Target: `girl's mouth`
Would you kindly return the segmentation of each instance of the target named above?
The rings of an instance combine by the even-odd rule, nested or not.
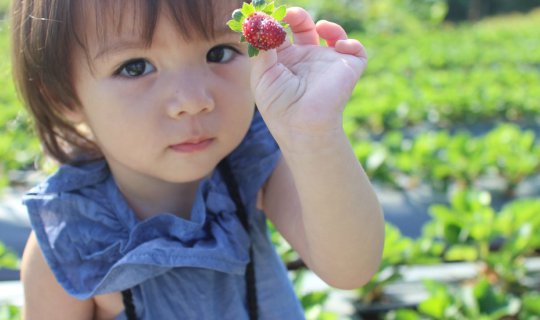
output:
[[[176,144],[170,146],[170,149],[176,152],[183,153],[192,153],[202,151],[208,148],[215,140],[214,138],[205,138],[201,139],[194,139],[188,140],[184,142]]]

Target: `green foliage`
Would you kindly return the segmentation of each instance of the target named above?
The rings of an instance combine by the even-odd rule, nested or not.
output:
[[[10,4],[10,0],[0,0],[0,18],[4,18],[6,16],[9,9]]]
[[[16,269],[18,265],[18,260],[17,256],[0,242],[0,268]]]
[[[445,0],[365,0],[361,1],[355,0],[286,0],[282,1],[288,5],[301,6],[307,8],[313,14],[316,19],[324,19],[340,23],[347,31],[359,30],[366,31],[372,34],[389,33],[420,30],[427,25],[431,26],[437,25],[443,21],[447,11],[447,6]]]
[[[407,138],[404,132],[396,130],[389,131],[378,141],[361,140],[352,144],[357,156],[371,177],[380,183],[403,189],[412,189],[423,183],[439,192],[446,192],[451,187],[470,188],[483,179],[496,178],[501,181],[502,196],[511,197],[517,188],[526,178],[540,173],[540,143],[532,130],[524,130],[515,124],[505,123],[493,128],[483,135],[474,136],[464,129],[454,133],[444,130],[425,131]]]
[[[451,206],[447,207],[442,205],[433,205],[430,209],[433,219],[425,226],[428,236],[441,239],[450,246],[447,250],[444,256],[446,260],[453,261],[474,261],[478,259],[485,259],[489,251],[489,244],[493,237],[493,228],[495,217],[495,213],[490,204],[491,201],[489,193],[484,192],[466,191],[468,192],[457,192],[451,200]]]
[[[538,143],[534,133],[523,130],[525,126],[536,126],[540,97],[540,53],[533,49],[540,46],[540,29],[535,27],[540,15],[539,10],[526,16],[514,16],[489,20],[475,25],[447,26],[438,30],[427,29],[421,32],[389,35],[357,34],[367,48],[370,59],[368,68],[345,111],[347,130],[359,158],[374,179],[389,185],[406,188],[425,183],[442,192],[453,184],[468,186],[480,177],[489,173],[501,175],[507,184],[507,192],[509,196],[525,177],[538,173]],[[493,123],[494,131],[481,137],[466,131],[480,123]],[[457,134],[449,132],[450,128],[458,130]]]
[[[450,206],[435,205],[430,208],[433,219],[424,227],[424,236],[429,238],[442,240],[445,245],[446,249],[441,258],[447,261],[469,261],[482,263],[485,274],[496,278],[497,282],[501,287],[521,294],[525,287],[522,282],[526,274],[524,258],[532,256],[540,243],[540,235],[533,230],[540,230],[540,220],[537,215],[540,210],[540,199],[521,199],[510,202],[497,213],[491,206],[491,196],[486,192],[469,190],[457,192],[452,198]]]
[[[421,303],[418,307],[419,313],[432,319],[500,319],[506,316],[513,316],[517,314],[521,306],[520,300],[515,297],[496,287],[485,278],[481,278],[477,282],[460,287],[455,287],[442,283],[431,281],[425,281],[425,285],[430,293],[430,297]]]
[[[450,126],[474,124],[483,121],[526,121],[535,117],[540,99],[540,74],[538,70],[540,55],[534,48],[540,47],[540,30],[535,27],[540,11],[525,18],[509,18],[504,25],[496,19],[491,25],[487,22],[473,26],[448,27],[442,30],[419,32],[415,34],[382,35],[360,34],[353,35],[362,41],[367,48],[370,59],[365,75],[353,94],[353,98],[346,110],[346,115],[354,120],[360,130],[379,132],[424,124],[445,128]]]
[[[0,269],[14,269],[18,268],[18,258],[16,254],[9,250],[0,242]],[[0,302],[0,320],[12,320],[21,319],[21,315],[20,308],[17,306]]]
[[[10,305],[4,305],[0,304],[0,320],[17,320],[22,318],[22,315],[21,310],[18,306]]]
[[[10,61],[7,57],[9,49],[7,25],[6,21],[0,21],[0,52],[4,52],[4,59],[0,59],[0,81],[2,90],[0,90],[0,190],[5,186],[9,184],[8,173],[12,170],[24,168],[32,165],[38,157],[40,150],[38,140],[32,135],[32,127],[28,117],[16,95],[10,72]]]
[[[535,292],[532,292],[524,294],[522,301],[523,305],[523,315],[522,319],[533,319],[533,316],[537,316],[540,315],[540,294]]]
[[[518,316],[522,319],[540,315],[538,307],[540,300],[538,293],[533,291],[525,281],[529,276],[525,264],[525,258],[532,256],[540,241],[540,234],[533,232],[540,229],[540,199],[521,199],[510,202],[497,212],[491,206],[491,199],[489,193],[482,191],[469,190],[456,192],[449,206],[433,205],[430,209],[435,218],[426,225],[420,238],[414,240],[401,235],[395,227],[387,224],[385,249],[380,270],[365,287],[357,290],[359,302],[359,310],[370,303],[384,301],[383,289],[402,278],[401,267],[405,265],[413,265],[454,261],[467,261],[476,263],[479,268],[477,277],[461,283],[447,283],[426,279],[424,285],[428,292],[428,297],[418,305],[417,310],[396,310],[384,315],[386,319],[500,319],[505,316]]]

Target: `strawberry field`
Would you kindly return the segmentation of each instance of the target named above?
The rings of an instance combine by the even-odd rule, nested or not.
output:
[[[388,221],[384,256],[380,270],[369,284],[347,296],[353,311],[345,318],[385,319],[540,319],[540,268],[535,267],[540,249],[540,72],[540,10],[525,14],[517,14],[488,19],[472,24],[430,26],[409,32],[364,32],[351,35],[361,40],[367,48],[370,59],[367,70],[357,86],[345,112],[345,126],[357,156],[380,193]],[[27,172],[51,169],[39,155],[39,148],[26,115],[16,97],[10,77],[9,53],[6,22],[0,21],[0,126],[0,186],[6,190],[22,183]],[[335,310],[325,307],[335,293],[333,289],[307,290],[304,280],[309,272],[301,268],[291,273],[310,319],[342,319]],[[420,277],[410,288],[423,291],[423,296],[411,302],[403,299],[407,294],[392,295],[391,290],[401,284],[411,285],[411,272],[420,268],[458,267],[464,265],[473,271],[450,281],[436,277]],[[385,205],[388,194],[412,201],[422,199],[422,206],[407,208],[422,219],[400,218],[400,210]],[[0,266],[17,268],[17,256],[0,244]],[[273,239],[286,262],[294,261],[296,256],[274,231]],[[18,319],[18,309],[0,302],[0,319]],[[6,0],[1,0],[0,11],[5,11]],[[411,203],[404,201],[403,210]]]
[[[410,33],[372,34],[355,34],[367,47],[370,60],[366,73],[360,81],[346,110],[346,127],[356,153],[379,191],[388,222],[384,256],[380,271],[367,286],[358,290],[352,300],[355,307],[353,316],[371,319],[537,319],[540,315],[540,270],[536,267],[540,250],[540,75],[540,30],[536,26],[540,20],[540,10],[526,15],[512,15],[488,19],[475,24],[447,25]],[[401,207],[385,206],[386,194],[401,194]],[[457,269],[463,266],[468,270],[449,280],[440,274],[449,268]],[[433,278],[421,276],[413,280],[411,274],[422,268],[432,271]],[[415,216],[400,217],[400,210],[414,211]],[[422,291],[422,297],[412,301],[407,296]],[[408,291],[394,294],[397,287],[408,287]]]

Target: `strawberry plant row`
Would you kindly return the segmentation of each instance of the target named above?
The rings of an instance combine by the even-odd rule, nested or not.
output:
[[[364,82],[359,84],[346,110],[347,119],[354,120],[354,127],[360,130],[380,133],[389,130],[418,125],[427,122],[439,127],[449,127],[456,124],[472,124],[481,121],[514,121],[533,120],[540,117],[540,71],[531,69],[519,70],[510,65],[501,65],[495,68],[476,68],[468,70],[419,70],[401,74],[383,73],[376,76],[366,77]]]
[[[529,65],[535,67],[539,66],[539,53],[537,49],[540,41],[540,30],[536,27],[540,14],[540,10],[524,15],[520,15],[488,20],[474,25],[465,24],[461,25],[444,25],[440,28],[434,29],[427,28],[415,34],[408,33],[386,34],[357,34],[356,37],[362,40],[368,50],[370,61],[367,73],[372,74],[391,72],[399,74],[403,71],[418,69],[459,69],[502,64],[511,64],[516,66]]]
[[[520,121],[524,119],[538,121],[540,110],[540,51],[536,50],[540,45],[540,29],[536,28],[540,10],[525,16],[510,17],[506,20],[495,19],[473,26],[469,25],[425,31],[414,35],[408,34],[357,35],[365,44],[370,57],[370,63],[362,80],[357,87],[346,110],[347,117],[354,120],[353,124],[359,130],[381,133],[388,130],[417,125],[426,122],[441,127],[484,121]]]
[[[540,209],[540,199],[521,199],[512,201],[498,211],[493,208],[489,192],[467,189],[454,194],[448,205],[433,205],[429,210],[434,219],[424,227],[421,237],[414,239],[402,236],[398,229],[387,223],[385,248],[380,271],[374,276],[369,284],[357,291],[358,300],[356,305],[360,314],[371,313],[375,310],[385,310],[381,306],[390,304],[390,299],[387,295],[387,288],[402,281],[409,266],[423,266],[432,265],[431,269],[436,270],[438,265],[444,264],[446,269],[451,269],[454,261],[474,263],[474,274],[454,280],[425,280],[424,285],[427,296],[413,305],[403,303],[396,305],[396,301],[392,302],[393,308],[402,308],[385,315],[390,319],[413,319],[470,318],[499,319],[504,316],[519,317],[526,320],[528,316],[538,315],[539,295],[533,291],[538,284],[538,274],[527,264],[528,258],[536,255],[535,249],[540,245],[540,234],[533,231],[540,229],[540,219],[537,213]],[[464,299],[455,293],[467,294],[469,299]]]
[[[445,193],[452,187],[465,188],[482,185],[483,180],[496,178],[497,183],[491,186],[492,190],[507,198],[513,197],[517,188],[526,178],[540,174],[540,144],[534,131],[523,129],[513,124],[506,123],[497,126],[483,134],[476,136],[467,131],[459,131],[454,134],[445,130],[421,132],[413,136],[407,136],[401,131],[393,131],[388,133],[379,141],[356,139],[353,145],[357,156],[375,182],[404,190],[413,189],[421,184],[425,184],[435,191]]]

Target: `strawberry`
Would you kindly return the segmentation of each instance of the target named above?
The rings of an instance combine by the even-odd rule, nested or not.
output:
[[[243,34],[241,41],[248,43],[248,52],[250,57],[257,55],[260,50],[269,50],[279,47],[285,41],[286,35],[285,29],[289,26],[281,22],[286,12],[285,6],[280,6],[276,10],[274,2],[266,3],[265,0],[255,0],[250,4],[244,3],[242,9],[238,9],[233,12],[231,20],[226,24],[234,31],[240,32]]]
[[[261,12],[256,12],[246,18],[243,24],[243,34],[247,42],[259,50],[267,50],[276,48],[284,42],[286,35],[284,28],[273,18],[265,13]]]

